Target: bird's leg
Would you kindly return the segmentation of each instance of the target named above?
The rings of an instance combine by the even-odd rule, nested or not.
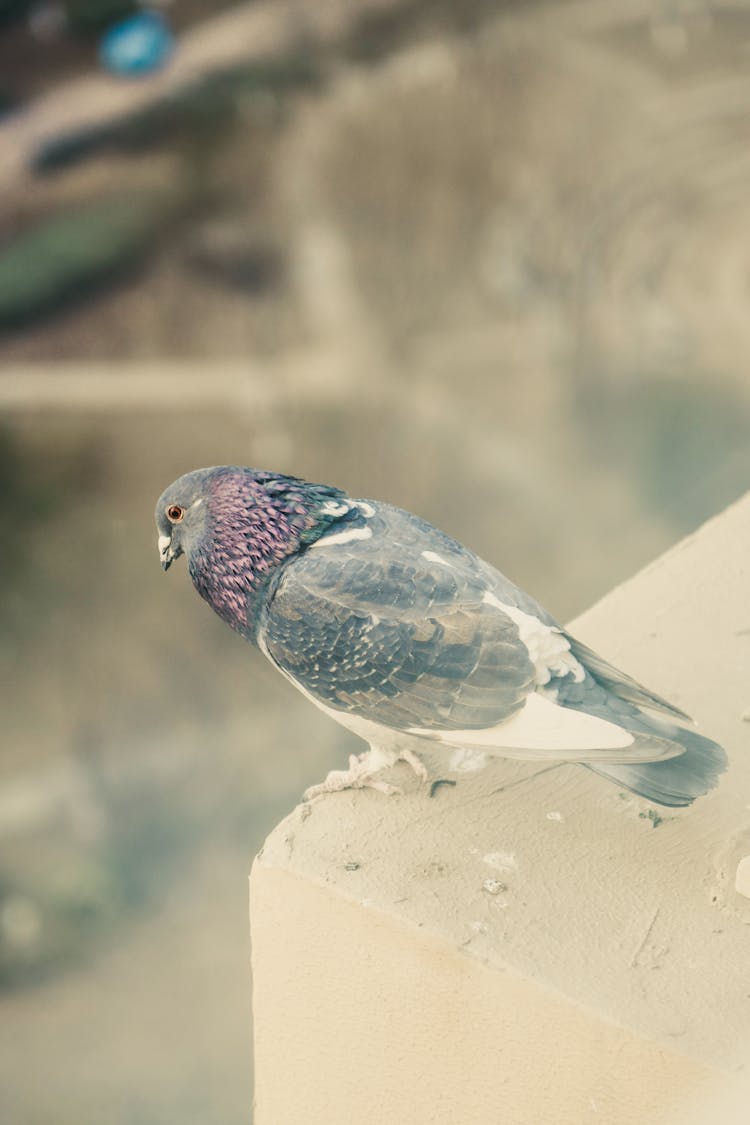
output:
[[[324,781],[307,789],[304,795],[305,800],[327,793],[336,792],[346,789],[371,788],[388,795],[401,794],[401,789],[374,776],[380,771],[393,765],[401,759],[408,763],[421,781],[427,781],[428,776],[426,768],[416,754],[409,750],[386,750],[380,747],[372,746],[370,750],[358,755],[349,755],[349,770],[331,770]]]

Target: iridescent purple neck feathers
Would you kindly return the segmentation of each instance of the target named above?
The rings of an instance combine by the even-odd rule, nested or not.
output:
[[[189,570],[196,589],[221,618],[249,639],[254,639],[257,614],[265,592],[280,565],[318,538],[330,525],[348,514],[349,506],[342,490],[320,485],[312,485],[298,479],[240,468],[221,468],[205,480],[206,528],[201,541],[189,556]]]

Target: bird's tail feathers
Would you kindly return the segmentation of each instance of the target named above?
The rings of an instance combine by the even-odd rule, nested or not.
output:
[[[661,762],[616,764],[611,765],[586,763],[590,769],[631,791],[655,803],[669,807],[685,807],[715,787],[727,764],[727,756],[722,747],[708,738],[681,727],[649,719],[655,725],[665,728],[663,732],[685,749],[679,756]]]

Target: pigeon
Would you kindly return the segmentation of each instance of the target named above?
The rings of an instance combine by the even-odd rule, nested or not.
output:
[[[370,744],[370,750],[350,757],[348,770],[334,770],[305,796],[367,786],[390,794],[395,788],[377,776],[385,767],[404,759],[425,781],[428,775],[419,750],[482,754],[491,757],[579,763],[656,804],[683,807],[714,787],[727,762],[723,748],[683,724],[692,722],[683,711],[616,668],[570,634],[532,598],[475,553],[419,517],[384,502],[351,498],[341,489],[273,472],[237,466],[217,466],[186,473],[165,489],[156,506],[159,557],[164,571],[184,553],[195,589],[228,625],[257,647],[294,686],[328,715]]]

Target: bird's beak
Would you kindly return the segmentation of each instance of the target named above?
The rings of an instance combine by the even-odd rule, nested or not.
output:
[[[169,536],[160,535],[158,538],[158,546],[160,561],[163,570],[167,571],[175,558],[176,554],[172,547],[172,542]]]

